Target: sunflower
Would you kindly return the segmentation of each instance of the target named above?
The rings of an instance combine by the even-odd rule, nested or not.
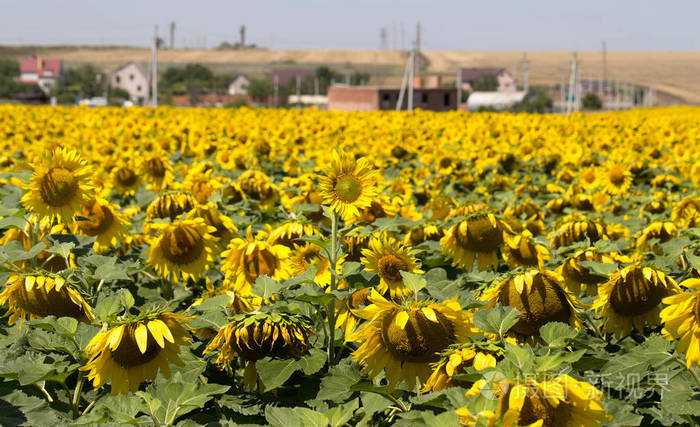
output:
[[[577,242],[583,241],[587,238],[593,243],[605,237],[606,237],[605,229],[600,223],[590,220],[573,220],[563,224],[551,235],[551,243],[553,247],[557,248],[571,245]]]
[[[119,211],[119,207],[101,198],[97,198],[82,207],[82,211],[77,215],[78,217],[74,227],[76,234],[96,237],[93,247],[96,253],[100,253],[104,252],[118,243],[125,241],[128,235],[125,227],[130,224]]]
[[[672,214],[672,220],[687,224],[695,217],[697,217],[700,213],[700,197],[690,195],[684,198],[673,207]],[[700,169],[698,171],[700,174]]]
[[[324,288],[330,285],[331,277],[331,265],[327,258],[323,256],[321,247],[311,242],[306,242],[304,245],[295,245],[289,260],[289,264],[292,276],[298,276],[304,273],[311,267],[315,267],[315,283]],[[336,262],[336,274],[340,274],[342,270],[343,257]]]
[[[52,153],[45,153],[40,162],[32,165],[33,172],[28,191],[22,198],[22,204],[29,210],[33,211],[40,217],[56,218],[61,222],[70,222],[74,214],[79,212],[81,208],[91,200],[93,189],[91,182],[91,169],[76,151],[61,148],[57,148]]]
[[[217,241],[218,245],[222,250],[226,248],[228,244],[235,235],[234,233],[238,230],[232,220],[227,216],[218,212],[218,211],[212,203],[209,203],[205,205],[198,205],[188,213],[187,219],[202,218],[207,225],[215,228],[215,231],[210,233]]]
[[[136,318],[113,323],[108,330],[100,332],[90,341],[85,350],[90,359],[81,370],[88,371],[87,379],[93,381],[94,388],[99,388],[111,378],[111,394],[126,394],[130,391],[135,393],[143,381],[153,381],[160,370],[166,379],[170,377],[169,363],[171,362],[180,366],[185,366],[179,357],[180,347],[188,343],[189,335],[184,325],[191,319],[171,312],[154,312],[143,314]]]
[[[258,378],[255,362],[263,357],[296,358],[303,356],[311,346],[308,339],[313,333],[307,319],[299,315],[292,315],[284,313],[245,313],[234,316],[229,323],[221,327],[214,338],[205,349],[204,354],[220,348],[220,353],[217,359],[217,364],[231,373],[234,366],[232,363],[237,356],[247,362],[244,372],[244,384],[251,389],[258,385],[261,391],[265,390]]]
[[[440,303],[429,301],[420,302],[410,301],[401,306],[386,299],[373,289],[368,299],[372,303],[364,309],[353,310],[356,315],[368,321],[347,337],[348,341],[362,343],[353,353],[352,358],[364,366],[364,373],[374,378],[384,369],[389,391],[393,390],[404,379],[411,390],[416,386],[416,378],[423,384],[430,375],[430,364],[439,360],[441,352],[451,344],[463,342],[479,332],[473,327],[470,314],[462,311],[456,297]]]
[[[532,269],[523,273],[513,274],[487,290],[481,295],[480,300],[490,302],[484,308],[491,307],[497,303],[517,309],[520,313],[520,317],[517,323],[510,329],[509,334],[528,341],[536,341],[539,337],[539,331],[542,326],[550,322],[563,322],[575,327],[581,326],[576,310],[578,303],[574,296],[568,293],[563,286],[563,278],[552,271]]]
[[[502,251],[504,259],[511,268],[517,268],[518,266],[529,267],[542,267],[545,261],[551,259],[549,252],[545,246],[538,243],[534,240],[532,233],[528,230],[524,230],[521,234],[512,236],[504,234],[505,244]]]
[[[376,289],[385,296],[388,291],[392,298],[399,298],[411,292],[403,283],[402,271],[417,274],[424,272],[419,269],[419,263],[413,254],[411,249],[396,241],[397,240],[384,234],[378,238],[371,239],[369,243],[369,248],[362,250],[363,257],[361,261],[367,271],[377,274],[380,278],[380,282]]]
[[[171,273],[174,280],[178,282],[180,275],[184,281],[191,277],[195,280],[201,277],[204,271],[213,263],[216,250],[215,238],[210,234],[217,230],[213,227],[209,226],[200,218],[178,221],[168,224],[151,224],[151,230],[155,233],[159,233],[152,244],[149,253],[148,264],[153,266],[160,277],[167,278]]]
[[[579,296],[583,285],[585,288],[587,297],[597,295],[598,291],[598,285],[605,282],[610,278],[606,275],[597,274],[580,263],[585,262],[595,262],[600,263],[615,264],[615,262],[611,257],[601,254],[594,248],[578,251],[568,258],[564,263],[557,271],[564,279],[567,289],[575,295]]]
[[[662,301],[667,306],[660,313],[660,317],[664,324],[664,328],[662,333],[665,338],[671,340],[677,339],[678,341],[676,348],[677,352],[686,354],[686,362],[688,367],[694,366],[700,366],[700,291],[700,279],[692,278],[694,279],[688,279],[680,283],[681,286],[691,289],[691,292],[684,292],[664,298]]]
[[[600,182],[602,178],[598,173],[596,169],[592,167],[588,167],[583,169],[579,173],[578,182],[583,188],[587,190],[591,190],[596,188],[600,186]]]
[[[656,247],[655,244],[653,248],[649,243],[649,239],[653,239],[658,240],[658,243],[664,243],[669,241],[678,235],[678,228],[673,221],[655,221],[644,229],[641,233],[640,237],[637,239],[636,248],[642,251],[653,251],[658,254],[661,254],[661,249]]]
[[[345,300],[336,300],[336,309],[337,315],[335,327],[342,329],[345,333],[346,342],[348,337],[355,329],[355,327],[360,319],[353,311],[356,310],[368,304],[369,300],[368,298],[372,290],[371,286],[353,291]]]
[[[310,223],[300,220],[290,220],[280,224],[269,233],[268,240],[269,242],[275,245],[283,245],[292,248],[297,244],[301,244],[304,242],[300,238],[307,236],[321,236],[321,233]]]
[[[170,162],[164,154],[158,153],[151,153],[143,159],[142,167],[143,175],[150,184],[149,188],[156,192],[162,191],[173,180],[173,169]]]
[[[551,380],[547,379],[540,381],[534,378],[523,381],[501,380],[493,384],[493,393],[499,401],[496,411],[483,411],[475,415],[470,413],[466,406],[457,410],[461,424],[470,426],[479,425],[510,427],[520,426],[541,427],[601,427],[613,419],[606,412],[602,405],[603,393],[590,384],[575,379],[567,375],[561,375]],[[482,379],[467,394],[468,400],[478,394],[488,383]]]
[[[366,226],[360,226],[355,228],[354,228],[342,237],[342,243],[347,253],[347,259],[350,261],[359,262],[362,257],[362,251],[369,247],[369,243],[371,239],[371,232]]]
[[[373,199],[377,194],[376,182],[378,178],[378,173],[366,158],[355,159],[354,155],[333,151],[330,166],[327,170],[325,176],[321,178],[320,189],[324,204],[329,205],[332,210],[337,212],[343,220],[349,220],[360,214],[360,209],[364,209],[370,206]]]
[[[461,385],[472,386],[454,379],[452,377],[459,374],[464,373],[464,369],[471,366],[478,371],[491,367],[495,367],[497,362],[497,358],[501,359],[504,353],[502,349],[496,345],[484,343],[465,343],[450,345],[447,350],[441,353],[441,359],[433,366],[433,372],[426,382],[421,392],[438,391],[456,385]]]
[[[82,322],[89,323],[94,319],[91,309],[80,293],[61,277],[48,274],[17,274],[9,277],[5,288],[0,294],[0,305],[7,303],[9,307],[5,316],[9,316],[8,324],[12,325],[19,319],[22,324],[28,314],[30,319],[42,318],[47,316],[66,317],[72,317]]]
[[[248,170],[240,175],[236,180],[237,185],[245,199],[252,199],[260,202],[260,208],[265,209],[272,207],[279,201],[279,191],[275,185],[265,173],[255,170]]]
[[[632,183],[632,174],[622,166],[614,162],[609,163],[603,167],[604,171],[603,175],[601,176],[602,182],[602,187],[605,192],[613,196],[620,196],[627,192]]]
[[[112,183],[115,189],[119,194],[126,195],[133,195],[141,185],[142,180],[141,175],[138,174],[136,167],[133,161],[128,161],[121,166],[117,167],[112,170]]]
[[[619,338],[629,335],[633,328],[642,332],[645,325],[656,326],[659,322],[659,306],[664,298],[678,293],[680,289],[674,280],[655,268],[634,264],[615,273],[608,282],[598,287],[599,296],[592,306],[603,319],[603,331],[613,333]]]
[[[496,270],[498,263],[498,249],[503,243],[503,231],[507,226],[492,214],[484,211],[480,211],[469,215],[446,231],[445,235],[440,241],[443,252],[451,257],[454,266],[470,270],[476,257],[479,270]]]
[[[173,220],[183,214],[193,209],[197,204],[196,200],[194,197],[187,193],[179,191],[172,191],[164,193],[151,202],[147,209],[147,219],[149,220],[163,218],[169,218]]]
[[[444,235],[444,230],[435,224],[428,223],[426,224],[418,225],[410,228],[406,233],[402,241],[403,244],[407,246],[415,246],[426,241],[434,241],[439,242]]]
[[[266,275],[275,280],[283,280],[291,277],[291,273],[288,260],[291,253],[290,249],[282,245],[275,245],[268,242],[263,233],[258,233],[254,238],[250,225],[246,232],[246,238],[234,238],[229,244],[226,251],[221,254],[222,260],[221,271],[225,274],[224,287],[229,287],[244,295],[249,293],[258,276]]]

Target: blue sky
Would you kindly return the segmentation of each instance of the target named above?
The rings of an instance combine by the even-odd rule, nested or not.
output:
[[[244,1],[202,0],[38,0],[30,1],[2,0],[2,15],[0,19],[0,44],[95,44],[148,45],[155,24],[160,25],[160,34],[166,38],[169,21],[176,21],[176,44],[182,47],[214,46],[225,40],[237,40],[239,24],[246,24],[248,41],[266,47],[280,49],[310,48],[375,49],[380,47],[380,28],[387,27],[388,43],[401,47],[401,28],[404,27],[404,47],[409,48],[414,37],[416,20],[421,22],[423,47],[427,49],[482,50],[598,50],[604,38],[610,50],[700,50],[700,33],[696,22],[700,14],[700,0],[588,0],[584,1],[550,0],[412,1],[355,0],[350,2],[334,0],[260,0]]]

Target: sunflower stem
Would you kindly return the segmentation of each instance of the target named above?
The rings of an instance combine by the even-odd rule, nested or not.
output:
[[[686,369],[692,375],[698,386],[699,388],[700,386],[700,376],[691,368],[693,367],[689,367],[686,363],[676,356],[675,355],[672,359]]]
[[[336,275],[337,253],[337,238],[338,230],[337,224],[338,220],[336,211],[332,211],[331,220],[331,247],[330,260],[329,260],[331,269],[330,288],[331,292],[336,291]],[[335,342],[335,299],[334,299],[328,303],[327,312],[329,330],[328,355],[328,359],[329,367],[335,364],[334,348]]]
[[[383,395],[397,405],[401,411],[402,412],[408,412],[408,410],[404,403],[396,398],[390,393],[386,392],[387,393],[383,393]]]
[[[78,381],[76,385],[71,403],[72,411],[73,415],[73,419],[77,419],[79,415],[79,402],[85,378],[83,371],[79,371]]]

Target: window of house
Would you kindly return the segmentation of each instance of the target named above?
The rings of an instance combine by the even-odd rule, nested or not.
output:
[[[444,106],[449,106],[450,104],[450,94],[445,92],[443,102]]]
[[[120,83],[121,81],[120,75],[119,77],[118,74],[115,78],[116,83]]]
[[[133,81],[134,79],[134,74],[130,74],[129,76],[129,80]]]
[[[388,94],[384,94],[383,97],[383,101],[389,101],[390,99],[390,95]]]
[[[142,88],[142,86],[140,85],[137,86],[137,91],[140,92],[141,92]]]
[[[421,96],[421,103],[428,103],[428,94],[426,93],[422,93]]]

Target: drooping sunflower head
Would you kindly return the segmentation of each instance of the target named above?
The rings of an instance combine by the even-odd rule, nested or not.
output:
[[[444,351],[440,355],[440,360],[433,365],[433,372],[426,382],[421,392],[438,391],[453,386],[457,385],[469,388],[472,384],[451,378],[454,376],[463,373],[465,368],[472,367],[478,371],[491,367],[495,367],[497,362],[504,354],[503,349],[495,345],[486,343],[469,342],[451,345]]]
[[[188,219],[199,218],[203,219],[208,226],[216,228],[214,229],[216,230],[210,233],[217,241],[218,245],[221,249],[224,249],[235,235],[234,233],[238,230],[230,217],[220,213],[212,203],[209,203],[205,205],[198,205],[187,214]]]
[[[545,246],[536,242],[529,230],[525,230],[521,234],[513,235],[504,234],[505,243],[502,253],[507,264],[512,268],[516,268],[520,266],[527,267],[542,267],[545,261],[551,259],[549,252]]]
[[[117,166],[111,171],[112,179],[112,184],[117,192],[124,195],[133,195],[137,189],[141,186],[142,178],[133,162],[129,161]]]
[[[216,250],[216,242],[211,233],[215,232],[215,228],[206,224],[201,218],[178,221],[168,224],[152,224],[152,231],[157,234],[151,246],[147,263],[152,266],[160,276],[166,278],[172,274],[172,278],[177,281],[181,278],[185,280],[191,277],[195,280],[202,276],[203,272],[213,263]]]
[[[587,238],[593,243],[605,237],[605,228],[598,222],[591,220],[572,220],[561,225],[551,236],[551,244],[556,248],[570,245],[576,242],[583,241]]]
[[[181,366],[185,364],[179,358],[180,346],[186,345],[189,340],[189,335],[185,325],[191,319],[186,317],[169,312],[154,311],[110,325],[110,328],[97,334],[85,348],[90,359],[81,370],[89,371],[87,378],[93,381],[94,388],[99,388],[111,378],[111,394],[126,394],[130,391],[135,393],[142,382],[154,380],[159,370],[166,378],[170,377],[169,363],[174,363]]]
[[[405,380],[411,390],[415,387],[417,377],[421,384],[430,376],[430,364],[439,360],[441,352],[451,344],[462,342],[479,332],[473,327],[470,314],[463,312],[456,298],[439,303],[410,301],[401,306],[386,299],[373,289],[369,297],[370,305],[363,309],[355,310],[354,313],[367,321],[348,337],[348,341],[363,343],[353,354],[353,359],[364,365],[364,372],[374,377],[384,370],[390,391],[401,381]]]
[[[7,303],[9,308],[6,314],[9,318],[8,322],[11,326],[19,319],[21,324],[28,315],[30,319],[41,318],[48,316],[65,317],[72,317],[81,322],[90,323],[94,318],[90,307],[78,290],[65,281],[62,277],[48,274],[21,274],[10,276],[3,290],[0,294],[0,305]]]
[[[146,156],[142,165],[143,170],[143,174],[150,183],[151,187],[154,191],[161,191],[172,181],[173,175],[173,169],[168,158],[164,155],[159,153],[151,153]]]
[[[345,331],[345,336],[346,342],[349,335],[354,331],[358,321],[360,319],[353,311],[369,304],[369,297],[372,289],[370,286],[353,291],[344,301],[337,300],[335,305],[338,313],[336,320],[336,328],[339,328]]]
[[[252,199],[259,202],[261,208],[268,208],[273,206],[279,199],[279,192],[276,185],[271,181],[269,176],[262,172],[257,170],[248,170],[239,176],[235,182],[242,193],[245,199]]]
[[[276,245],[283,245],[292,248],[297,244],[301,244],[304,242],[299,238],[306,236],[320,236],[320,231],[310,223],[299,220],[290,220],[279,225],[271,231],[268,237],[269,242]]]
[[[659,324],[660,303],[664,298],[678,293],[680,289],[674,280],[658,269],[637,264],[632,264],[613,274],[609,281],[599,287],[599,297],[592,306],[603,320],[603,331],[613,333],[619,338],[629,335],[633,328],[642,332],[645,325],[655,326]]]
[[[541,381],[537,378],[530,378],[524,381],[501,380],[493,384],[493,391],[498,400],[498,408],[494,411],[488,411],[474,415],[470,414],[466,407],[459,410],[460,420],[464,425],[476,425],[477,419],[487,420],[487,425],[556,427],[581,426],[600,427],[607,424],[612,418],[606,412],[602,405],[603,393],[590,384],[575,379],[567,375],[561,375],[551,379],[545,379]],[[480,390],[470,390],[467,394],[467,399],[479,394]],[[481,381],[478,388],[487,387],[486,381]]]
[[[606,255],[601,254],[594,248],[578,251],[566,260],[562,266],[558,269],[558,273],[564,278],[567,289],[575,295],[579,295],[583,286],[586,290],[586,295],[590,296],[597,295],[598,285],[605,282],[610,278],[606,275],[598,274],[593,270],[581,264],[583,262],[591,262],[612,264],[616,263],[613,259]]]
[[[687,224],[691,220],[696,217],[700,214],[700,197],[695,196],[687,196],[675,205],[672,212],[672,220]],[[700,172],[700,169],[697,171]]]
[[[169,218],[173,220],[183,214],[192,210],[197,204],[197,203],[193,196],[187,193],[178,191],[171,191],[162,194],[152,201],[147,208],[147,219],[150,220],[162,218]]]
[[[291,270],[293,276],[301,275],[311,267],[315,267],[315,282],[321,287],[325,288],[330,285],[331,277],[331,266],[329,261],[324,255],[320,246],[307,241],[304,245],[297,245],[293,248],[292,253],[289,259],[289,263]],[[341,272],[343,260],[342,258],[336,262],[336,269],[337,273]]]
[[[358,262],[362,259],[362,251],[369,247],[369,243],[371,239],[371,233],[367,227],[361,226],[356,228],[355,228],[343,236],[342,243],[347,253],[347,260]]]
[[[244,375],[244,382],[251,390],[259,382],[255,362],[263,357],[296,358],[303,356],[310,347],[309,338],[313,333],[310,322],[302,316],[283,313],[270,313],[259,312],[239,314],[233,317],[228,324],[220,328],[217,334],[206,348],[205,353],[219,349],[220,353],[217,359],[217,364],[231,372],[233,360],[238,356],[247,362]]]
[[[349,220],[358,215],[360,210],[369,207],[373,199],[377,194],[376,180],[378,176],[377,172],[366,158],[355,159],[351,154],[334,151],[332,155],[331,162],[325,176],[321,178],[320,184],[321,194],[324,203],[339,214],[343,220]]]
[[[413,254],[411,249],[396,241],[393,237],[384,234],[376,238],[371,239],[368,248],[362,250],[363,257],[361,261],[366,270],[377,274],[380,278],[380,282],[376,289],[381,293],[385,295],[388,291],[392,298],[399,298],[410,292],[404,284],[401,272],[416,273],[423,273],[419,268],[419,263],[417,259]]]
[[[115,245],[126,240],[127,236],[126,226],[129,224],[124,215],[120,213],[117,206],[101,198],[97,198],[83,206],[75,224],[77,228],[77,233],[89,236],[95,236],[96,240],[93,246],[94,250],[98,253],[103,252]]]
[[[438,194],[430,199],[423,208],[423,212],[431,211],[431,216],[427,219],[432,220],[442,220],[446,218],[450,213],[452,209],[456,207],[456,203],[453,198],[444,194]]]
[[[492,303],[486,306],[491,306],[497,303],[517,309],[521,313],[518,321],[511,329],[509,333],[517,338],[535,342],[539,337],[539,329],[547,323],[556,321],[566,323],[578,328],[580,324],[576,310],[577,300],[564,289],[563,279],[557,274],[551,271],[535,269],[512,275],[484,292],[480,299]]]
[[[288,259],[292,252],[287,246],[271,244],[267,239],[267,233],[259,232],[253,237],[252,228],[248,227],[245,238],[235,238],[230,242],[226,251],[221,254],[223,260],[221,269],[225,276],[224,287],[229,287],[243,294],[248,294],[255,281],[259,276],[266,275],[276,280],[282,280],[292,277]]]
[[[690,292],[683,292],[664,298],[663,303],[667,306],[660,313],[660,318],[664,323],[663,336],[670,340],[678,340],[676,347],[677,352],[686,354],[686,362],[688,367],[695,366],[700,366],[700,352],[696,349],[700,348],[700,291],[700,279],[692,278],[681,282],[680,286],[690,289]]]
[[[443,246],[443,252],[452,258],[454,266],[470,270],[476,257],[479,270],[494,270],[498,264],[498,249],[503,243],[503,232],[508,226],[498,219],[491,213],[481,211],[468,215],[458,223],[450,228],[440,242]]]
[[[58,148],[49,153],[45,153],[41,160],[32,166],[33,172],[28,192],[22,197],[22,203],[29,210],[33,211],[40,217],[56,218],[61,222],[70,222],[74,214],[78,212],[82,206],[88,203],[92,197],[93,189],[91,182],[91,171],[85,160],[74,150]]]
[[[640,250],[644,251],[648,251],[652,250],[661,255],[661,249],[656,247],[656,245],[651,245],[649,241],[653,239],[658,240],[658,243],[664,243],[669,241],[678,235],[678,228],[674,222],[670,221],[655,221],[644,229],[641,234],[636,243],[636,247]]]

